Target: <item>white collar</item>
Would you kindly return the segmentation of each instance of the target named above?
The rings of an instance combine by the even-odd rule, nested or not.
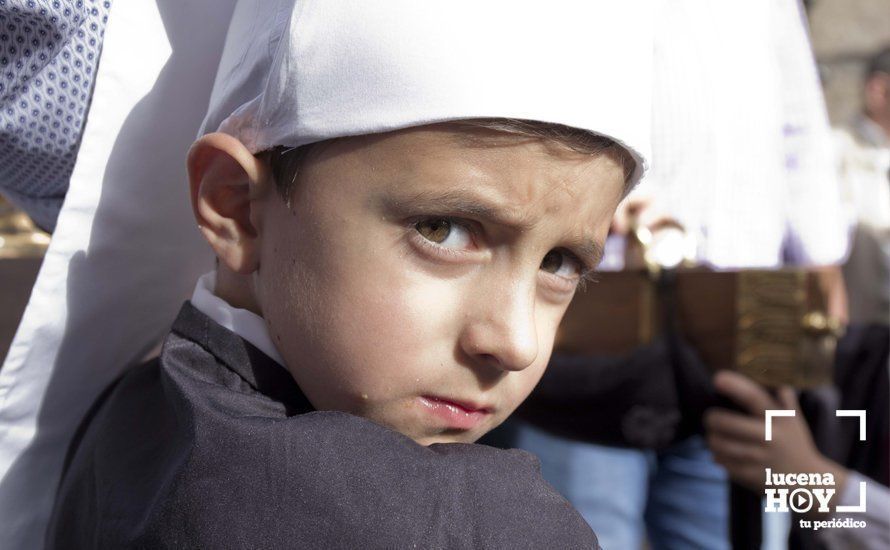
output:
[[[272,341],[263,318],[248,310],[233,307],[224,300],[215,295],[216,277],[216,270],[204,274],[198,280],[190,302],[193,306],[219,324],[233,332],[253,345],[283,367],[285,363]]]

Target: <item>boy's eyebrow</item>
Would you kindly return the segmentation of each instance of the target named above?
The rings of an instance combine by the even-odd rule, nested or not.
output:
[[[390,196],[384,197],[384,203],[388,210],[402,210],[408,207],[430,214],[450,215],[457,214],[466,215],[489,220],[497,224],[523,232],[532,228],[534,223],[519,216],[509,214],[479,194],[468,190],[424,191],[397,197]],[[604,255],[604,247],[593,239],[576,240],[569,248],[576,254],[588,262],[591,268],[598,266]]]
[[[432,191],[423,191],[397,197],[388,195],[384,200],[386,206],[391,209],[403,209],[407,207],[423,211],[429,214],[439,214],[443,215],[456,214],[468,215],[489,220],[495,223],[521,231],[526,231],[532,228],[534,223],[519,216],[509,214],[503,209],[498,207],[488,199],[472,190],[464,190]]]

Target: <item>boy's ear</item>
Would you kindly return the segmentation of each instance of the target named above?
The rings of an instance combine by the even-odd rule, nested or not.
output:
[[[187,163],[193,212],[200,230],[215,252],[220,261],[237,273],[250,274],[259,267],[261,217],[251,210],[260,208],[257,199],[266,191],[268,171],[264,162],[254,156],[238,139],[223,133],[212,133],[203,136],[194,143],[189,151]]]

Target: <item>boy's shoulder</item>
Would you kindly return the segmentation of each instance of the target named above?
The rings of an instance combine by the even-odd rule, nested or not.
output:
[[[61,486],[49,534],[49,546],[92,541],[101,546],[128,545],[218,547],[335,546],[394,546],[452,547],[577,546],[579,540],[595,548],[595,538],[581,517],[539,475],[537,461],[526,453],[473,445],[420,446],[405,436],[359,417],[343,413],[300,410],[302,394],[285,369],[187,305],[168,337],[160,359],[132,371],[112,388],[92,419]],[[300,397],[284,395],[295,390]]]

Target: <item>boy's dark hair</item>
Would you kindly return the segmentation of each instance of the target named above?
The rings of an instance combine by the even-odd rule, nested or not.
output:
[[[503,118],[480,118],[455,121],[450,124],[473,130],[486,130],[551,143],[585,155],[606,155],[623,168],[626,192],[630,191],[630,179],[636,169],[636,161],[627,150],[612,139],[587,131],[559,124]],[[257,155],[268,162],[279,194],[289,205],[302,162],[313,148],[326,142],[322,141],[297,147],[276,146]],[[486,139],[475,140],[471,133],[467,138],[481,145],[491,142]]]

